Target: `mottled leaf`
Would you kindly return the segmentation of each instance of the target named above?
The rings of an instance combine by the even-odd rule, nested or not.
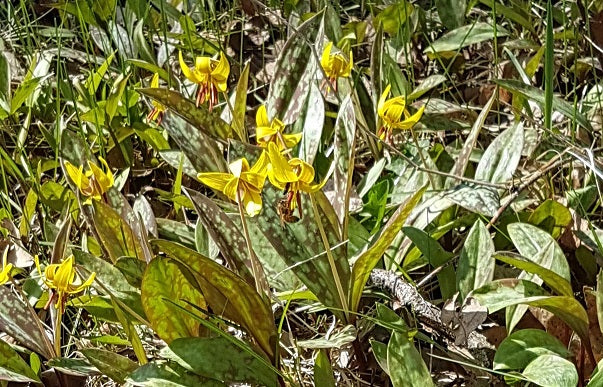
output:
[[[244,327],[256,340],[259,345],[269,357],[273,357],[276,343],[276,328],[274,324],[272,311],[269,306],[256,291],[254,287],[229,270],[210,259],[192,250],[177,244],[161,240],[156,240],[152,242],[154,246],[171,257],[179,261],[188,268],[194,276],[208,304],[214,312],[220,314]]]
[[[316,359],[314,369],[314,386],[335,387],[336,385],[335,379],[334,377],[330,359],[326,350],[322,349],[318,352]]]
[[[144,88],[137,91],[159,102],[182,118],[198,131],[202,131],[205,134],[212,137],[225,140],[232,137],[232,130],[230,126],[220,118],[218,111],[210,111],[202,105],[197,107],[194,102],[186,98],[176,91],[169,90],[162,88]]]
[[[80,351],[88,360],[95,367],[118,384],[123,384],[127,376],[138,368],[138,364],[131,360],[112,351],[95,348],[88,348]]]
[[[266,100],[269,118],[279,117],[287,124],[294,122],[298,117],[304,105],[313,74],[308,68],[313,56],[313,47],[318,31],[318,26],[323,13],[318,13],[298,27],[285,44],[277,60],[274,74]]]
[[[40,354],[48,359],[54,357],[54,350],[43,327],[42,323],[32,309],[27,306],[22,300],[15,295],[8,286],[0,286],[0,330],[6,333],[14,338],[24,346]]]
[[[349,204],[352,187],[352,178],[354,170],[356,123],[356,119],[352,102],[351,97],[347,96],[340,105],[335,125],[334,155],[335,167],[333,178],[335,194],[333,201],[333,207],[341,225],[342,234],[347,236],[347,228],[349,212]]]
[[[158,336],[168,343],[178,338],[198,336],[200,324],[192,317],[176,310],[163,299],[179,302],[187,301],[201,308],[206,309],[205,299],[195,286],[191,284],[176,262],[167,258],[157,257],[150,262],[145,271],[142,282],[141,291],[143,306],[148,319]],[[192,309],[191,305],[186,304],[185,309]]]
[[[2,340],[0,340],[0,380],[24,383],[40,383],[40,380],[36,374],[32,369],[12,348],[9,344]]]
[[[176,362],[189,371],[201,376],[232,383],[250,383],[267,386],[276,386],[276,374],[261,361],[223,337],[214,337],[212,338],[185,338],[174,340],[169,346],[161,351],[162,357]]]
[[[129,383],[136,386],[144,386],[155,387],[159,386],[180,387],[226,387],[225,383],[213,380],[210,380],[186,371],[183,367],[173,362],[155,361],[140,367],[128,376],[125,380]]]
[[[366,250],[360,252],[354,261],[352,272],[352,287],[350,305],[350,310],[355,311],[357,310],[363,290],[372,270],[379,261],[398,233],[401,229],[411,212],[421,199],[427,187],[428,186],[424,186],[399,206],[386,225],[382,228],[381,232],[373,242],[368,245]]]
[[[579,379],[578,373],[575,365],[571,362],[559,356],[550,354],[546,354],[538,357],[530,363],[527,366],[522,373],[524,377],[533,383],[542,386],[571,387],[577,386]]]
[[[317,85],[313,83],[311,83],[308,97],[306,101],[305,107],[299,120],[294,124],[294,128],[297,123],[301,123],[303,136],[299,148],[299,157],[312,165],[320,146],[325,117],[325,109],[323,97]]]
[[[462,301],[473,290],[480,287],[493,279],[495,265],[495,261],[492,256],[495,250],[494,244],[492,240],[489,232],[481,220],[477,220],[469,232],[466,239],[460,254],[457,272],[457,280],[458,288]]]
[[[435,4],[439,16],[442,23],[448,30],[452,30],[461,26],[464,24],[465,16],[465,11],[467,7],[467,3],[466,0],[436,0]]]
[[[495,370],[505,369],[518,370],[522,370],[533,360],[540,355],[551,354],[567,358],[571,355],[566,346],[553,336],[545,331],[537,329],[522,329],[505,338],[498,348],[493,361]]]
[[[93,201],[93,221],[97,234],[100,238],[99,242],[108,254],[114,264],[122,256],[135,257],[142,260],[146,260],[145,255],[139,240],[132,229],[123,219],[119,214],[105,203],[98,201]]]
[[[413,342],[406,334],[394,331],[387,347],[387,366],[393,387],[412,386],[429,386],[433,385],[430,373],[420,354],[414,346]]]
[[[481,181],[485,181],[493,183],[504,183],[511,179],[519,163],[523,147],[524,139],[523,123],[517,123],[510,128],[506,129],[495,138],[484,152],[475,172],[475,179]]]
[[[554,200],[548,199],[540,204],[529,217],[528,222],[536,226],[549,232],[554,239],[558,238],[565,229],[572,221],[572,216],[569,210],[562,204]]]
[[[51,367],[68,375],[81,376],[96,376],[100,375],[100,371],[95,367],[90,364],[86,359],[80,358],[72,358],[56,357],[50,360],[45,364],[49,367]]]
[[[555,292],[559,295],[567,296],[571,297],[573,295],[573,291],[571,285],[567,280],[556,273],[537,264],[531,261],[515,257],[497,254],[493,257],[501,261],[514,266],[519,269],[523,270],[528,273],[537,275],[542,280]]]
[[[470,45],[493,39],[494,37],[494,29],[491,23],[481,22],[477,22],[477,23],[465,25],[447,33],[429,45],[424,51],[426,53],[435,53],[447,51],[457,51]],[[508,35],[508,31],[498,24],[496,27],[496,37],[502,37]]]
[[[157,228],[157,223],[151,205],[144,195],[140,195],[136,197],[136,198],[132,207],[134,212],[139,216],[146,229],[149,233],[155,237],[157,237],[158,233]]]
[[[498,192],[494,188],[468,183],[464,183],[457,186],[445,193],[447,199],[470,211],[489,216],[494,216],[500,207],[500,200]]]

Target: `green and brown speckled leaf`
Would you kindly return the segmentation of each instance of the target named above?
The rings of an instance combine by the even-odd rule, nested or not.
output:
[[[92,215],[93,223],[101,244],[114,264],[122,256],[135,257],[142,260],[146,260],[146,255],[139,240],[130,226],[123,220],[121,216],[110,207],[104,203],[99,201],[93,201],[93,205],[94,211]]]
[[[211,112],[203,106],[198,107],[191,101],[183,96],[178,92],[161,88],[144,88],[137,91],[159,102],[182,118],[198,130],[203,132],[207,135],[215,138],[225,140],[232,137],[232,130],[230,126],[220,118],[220,114],[217,110]]]
[[[400,205],[387,223],[382,229],[377,239],[374,240],[367,249],[364,249],[356,259],[352,271],[352,288],[350,304],[350,309],[353,313],[357,310],[361,297],[364,288],[372,270],[382,257],[404,224],[411,212],[420,201],[428,185],[425,185],[413,195]]]
[[[277,345],[276,329],[273,314],[269,304],[262,299],[253,286],[231,271],[208,258],[192,250],[178,244],[163,240],[153,240],[152,245],[160,251],[177,260],[187,267],[194,276],[208,304],[214,313],[218,314],[241,325],[255,340],[263,351],[272,359]]]
[[[0,380],[24,383],[40,383],[40,380],[36,374],[32,369],[12,348],[9,344],[2,340],[0,340]]]
[[[105,375],[109,377],[118,384],[124,384],[127,376],[138,368],[138,364],[124,356],[118,354],[112,351],[95,348],[87,348],[80,351],[88,360],[90,364],[94,366],[98,369]]]
[[[0,330],[6,333],[15,339],[22,345],[43,356],[48,359],[54,357],[54,349],[47,336],[39,319],[27,305],[19,298],[15,294],[8,286],[0,286]]]
[[[266,364],[230,341],[223,337],[214,337],[210,338],[185,338],[174,340],[170,345],[161,351],[161,357],[174,361],[198,375],[231,383],[251,383],[255,385],[270,386],[276,386],[278,376]],[[254,351],[250,347],[248,351]]]
[[[162,122],[162,127],[168,131],[170,138],[174,140],[178,146],[184,153],[197,172],[227,172],[227,166],[222,153],[216,141],[198,128],[167,110]]]
[[[322,13],[318,13],[298,27],[285,44],[277,61],[274,75],[266,101],[269,119],[277,117],[287,124],[293,123],[299,115],[304,105],[314,73],[309,67],[313,57],[313,46],[315,42]]]
[[[342,234],[347,237],[347,229],[349,213],[349,207],[350,195],[352,187],[352,177],[354,170],[356,123],[356,118],[353,104],[349,94],[341,103],[335,125],[334,158],[335,158],[334,185],[335,194],[333,202],[333,206],[339,220],[341,226]]]
[[[255,281],[251,273],[251,269],[246,242],[240,227],[236,226],[226,213],[217,206],[214,202],[198,192],[189,189],[185,189],[185,193],[192,201],[201,222],[217,245],[220,251],[233,271],[237,272],[242,278],[250,284],[254,285]]]
[[[183,387],[223,387],[227,386],[225,383],[214,380],[207,379],[187,371],[185,368],[174,362],[154,361],[140,367],[127,377],[127,381],[130,385],[155,387],[158,386]]]
[[[145,271],[142,282],[141,292],[143,307],[148,319],[158,336],[169,343],[175,339],[183,337],[193,337],[198,336],[200,323],[189,315],[176,309],[163,299],[168,299],[178,303],[186,301],[206,310],[206,301],[201,293],[187,278],[176,261],[168,258],[158,257],[150,262]],[[193,310],[192,305],[185,304],[184,309]]]

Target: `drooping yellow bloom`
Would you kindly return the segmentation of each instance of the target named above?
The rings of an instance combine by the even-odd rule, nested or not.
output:
[[[147,117],[147,121],[156,121],[159,126],[161,123],[166,109],[164,105],[152,99],[151,103],[153,108]],[[151,81],[150,88],[159,88],[159,74],[155,73]]]
[[[270,142],[278,145],[279,150],[282,150],[294,147],[301,139],[302,135],[301,133],[293,134],[284,134],[283,130],[285,126],[283,122],[277,118],[272,119],[272,121],[269,120],[265,105],[261,105],[256,114],[256,136],[257,144],[261,147],[266,147]]]
[[[6,263],[0,273],[0,285],[2,285],[10,281],[11,277],[11,271],[13,267],[14,266],[10,263]]]
[[[247,214],[251,217],[255,216],[261,211],[262,205],[262,201],[261,194],[267,174],[268,157],[264,151],[251,169],[246,158],[239,159],[229,164],[229,169],[231,173],[211,172],[198,174],[198,179],[204,184],[211,188],[223,193],[229,198],[237,203],[241,202]]]
[[[46,267],[43,274],[40,268],[39,259],[37,255],[34,258],[37,269],[40,274],[45,285],[54,292],[51,297],[46,307],[54,300],[56,300],[55,306],[62,313],[65,303],[70,295],[76,294],[82,291],[91,285],[96,277],[94,271],[84,283],[76,274],[74,266],[74,259],[73,254],[59,264],[51,264]]]
[[[387,99],[392,85],[388,85],[378,101],[378,112],[381,122],[381,126],[379,129],[377,134],[381,140],[385,140],[389,141],[391,137],[393,129],[398,129],[402,130],[407,129],[411,129],[421,118],[426,106],[422,106],[416,113],[411,115],[406,108],[406,101],[404,97],[400,96],[385,100]]]
[[[326,182],[314,184],[315,172],[313,166],[298,158],[294,158],[287,160],[280,152],[276,145],[272,143],[268,145],[268,155],[270,160],[270,164],[268,168],[268,177],[273,186],[279,189],[286,191],[288,207],[292,210],[299,206],[300,219],[302,214],[301,209],[301,197],[300,192],[312,193],[318,191]]]
[[[83,196],[97,200],[101,200],[103,195],[114,185],[114,177],[106,161],[101,156],[99,159],[106,169],[106,172],[90,161],[87,162],[89,168],[85,173],[83,170],[83,166],[77,167],[67,161],[65,162],[65,166],[67,173],[72,181],[79,189]]]
[[[211,111],[213,107],[218,101],[218,91],[222,92],[226,91],[227,85],[227,81],[230,71],[230,67],[227,59],[224,53],[220,51],[220,56],[219,60],[208,57],[195,57],[195,67],[190,68],[185,64],[181,51],[179,54],[179,62],[184,75],[191,81],[199,85],[196,101],[196,105],[202,104],[209,100],[209,110]]]
[[[321,65],[328,79],[333,86],[334,90],[337,91],[337,79],[341,77],[345,78],[350,76],[353,65],[353,56],[351,50],[349,54],[349,59],[345,57],[341,51],[332,52],[333,44],[334,43],[330,42],[324,48],[321,58]]]

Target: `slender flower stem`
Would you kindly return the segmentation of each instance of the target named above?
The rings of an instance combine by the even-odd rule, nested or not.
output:
[[[59,308],[56,308],[56,315],[54,331],[54,347],[57,358],[61,356],[61,329],[63,309],[62,305],[59,305]],[[57,302],[62,302],[62,300],[58,299]]]
[[[250,264],[251,262],[252,273],[254,277],[257,292],[262,295],[269,295],[269,287],[262,267],[252,247],[248,229],[240,190],[237,190],[237,199],[238,207],[249,256]]]
[[[316,202],[313,194],[309,194],[314,214],[325,250],[332,272],[335,282],[342,307],[345,317],[346,321],[349,321],[349,308],[345,292],[342,285],[340,276],[338,272],[328,239],[322,223]]]

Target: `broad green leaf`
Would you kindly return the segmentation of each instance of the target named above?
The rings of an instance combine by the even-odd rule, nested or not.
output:
[[[533,383],[540,386],[575,387],[578,383],[579,377],[575,365],[569,361],[556,355],[546,354],[538,357],[529,364],[527,366],[521,374]]]
[[[118,258],[125,256],[134,257],[145,261],[145,254],[139,240],[132,229],[116,211],[103,202],[93,200],[93,223],[99,238],[100,243],[108,254],[114,264]]]
[[[77,264],[81,265],[90,272],[96,272],[96,279],[102,283],[103,287],[98,289],[99,291],[104,289],[116,293],[137,293],[139,290],[132,286],[127,282],[126,278],[117,267],[106,261],[83,251],[74,249],[73,252]]]
[[[445,82],[447,78],[443,75],[439,74],[435,74],[429,76],[421,81],[421,83],[408,95],[407,99],[407,103],[408,103],[420,97],[435,87]]]
[[[277,381],[275,373],[263,363],[239,347],[222,337],[214,337],[212,338],[185,338],[174,340],[169,346],[161,351],[161,356],[169,360],[175,361],[189,371],[201,376],[231,383],[249,383],[266,386],[275,386]]]
[[[529,8],[526,5],[527,11],[521,8],[522,3],[514,2],[511,7],[505,5],[500,2],[493,0],[480,0],[481,3],[493,9],[496,8],[496,13],[501,15],[514,22],[531,31],[535,33],[534,25],[530,20]]]
[[[391,35],[395,35],[399,33],[402,27],[407,23],[414,11],[414,7],[410,2],[403,0],[402,1],[396,2],[390,5],[377,15],[374,24],[383,31]]]
[[[34,351],[48,359],[54,357],[54,349],[50,342],[42,324],[37,315],[7,286],[0,286],[0,331],[4,332],[20,342],[20,344]]]
[[[138,364],[131,360],[112,351],[94,348],[79,350],[88,360],[95,367],[118,384],[124,384],[127,376],[138,368]]]
[[[492,217],[496,214],[500,206],[500,200],[498,192],[491,187],[469,183],[463,183],[444,193],[446,198],[464,208],[477,213]]]
[[[266,101],[269,119],[279,118],[287,124],[293,123],[298,117],[304,105],[314,73],[309,68],[313,55],[312,51],[318,31],[318,26],[322,17],[322,13],[318,13],[300,25],[287,41],[283,47],[276,63],[275,70]]]
[[[497,254],[493,257],[501,261],[514,266],[519,269],[531,274],[535,274],[555,292],[559,295],[571,297],[573,293],[571,285],[567,280],[556,273],[539,265],[536,263],[526,260],[500,254]]]
[[[208,305],[214,312],[222,315],[245,328],[256,340],[259,345],[269,357],[273,357],[276,346],[276,328],[274,324],[274,319],[270,305],[265,302],[252,286],[234,273],[210,259],[192,250],[177,244],[161,240],[156,240],[151,243],[161,251],[180,262],[189,269],[196,279]]]
[[[603,385],[603,360],[601,360],[597,365],[597,367],[593,371],[590,379],[587,385],[587,387],[602,387]]]
[[[226,383],[207,379],[189,372],[183,367],[173,362],[155,361],[140,367],[128,376],[126,380],[130,385],[141,386],[156,387],[160,386],[173,387],[227,387]]]
[[[493,279],[495,265],[495,261],[492,256],[495,250],[494,244],[489,232],[481,220],[477,220],[469,232],[460,254],[457,272],[457,284],[461,299],[463,301],[471,291],[480,287]]]
[[[522,81],[509,79],[495,79],[494,82],[506,89],[514,93],[518,93],[524,97],[530,99],[539,104],[542,109],[545,103],[545,96],[543,91],[539,88],[526,84]],[[575,109],[573,105],[558,97],[553,96],[552,105],[553,110],[558,111],[568,118],[575,121],[578,124],[589,130],[592,130],[592,126],[586,117],[580,112]]]
[[[491,143],[483,154],[475,172],[475,179],[492,183],[504,183],[511,179],[519,163],[523,147],[524,139],[523,123],[518,123],[500,133]]]
[[[141,291],[143,306],[148,319],[158,336],[165,340],[168,344],[177,338],[198,336],[200,324],[192,317],[176,310],[163,299],[181,302],[187,301],[201,308],[206,310],[206,302],[204,297],[194,285],[189,282],[187,275],[176,262],[168,258],[157,257],[149,263],[143,277]],[[185,309],[192,309],[191,305],[186,304]]]
[[[94,95],[99,87],[101,82],[109,68],[113,59],[114,59],[115,53],[113,53],[107,57],[104,63],[101,64],[95,72],[91,73],[85,82],[84,86],[89,94],[83,97],[87,99]]]
[[[465,20],[465,14],[467,6],[466,0],[436,0],[435,3],[438,14],[443,25],[449,30],[453,30],[463,25]]]
[[[571,355],[566,346],[553,336],[545,331],[537,329],[524,329],[515,332],[503,340],[498,348],[494,357],[493,364],[495,370],[507,369],[514,370],[522,370],[533,360],[541,355],[547,354],[556,355],[567,358]]]
[[[440,244],[432,237],[424,231],[413,227],[403,227],[402,231],[413,243],[433,268],[437,268],[446,263],[455,255],[444,250]],[[443,299],[451,298],[457,289],[456,282],[456,275],[453,267],[449,265],[440,270],[437,274],[438,280],[442,294]],[[404,266],[408,264],[405,259]]]
[[[335,377],[334,379],[333,371],[329,357],[327,351],[324,349],[319,350],[315,361],[314,372],[314,386],[334,387],[336,386]]]
[[[138,92],[155,100],[163,105],[182,118],[198,131],[202,132],[206,135],[218,139],[226,140],[232,136],[232,130],[230,126],[220,118],[220,115],[217,110],[211,112],[205,107],[201,105],[197,107],[194,102],[184,97],[178,92],[162,88],[144,88],[142,89],[137,89]]]
[[[49,360],[46,365],[62,372],[68,375],[81,376],[97,376],[101,374],[98,369],[90,364],[86,359],[80,358],[72,358],[56,357]]]
[[[40,380],[36,374],[32,369],[12,348],[9,344],[2,340],[0,340],[0,380],[24,383],[40,383]]]
[[[111,121],[115,115],[118,109],[118,106],[121,101],[129,79],[130,75],[124,76],[124,74],[120,74],[115,81],[112,87],[111,92],[107,98],[107,102],[105,106],[105,111],[108,117],[109,121]]]
[[[185,192],[192,202],[201,222],[219,248],[222,255],[231,268],[239,274],[248,283],[254,285],[255,281],[251,273],[251,264],[245,238],[240,227],[236,226],[226,213],[217,206],[214,202],[203,195],[195,191],[187,189]]]
[[[569,210],[562,204],[554,200],[548,199],[539,205],[530,216],[528,222],[536,226],[549,232],[554,239],[558,238],[566,227],[572,222],[572,216]]]
[[[370,341],[371,347],[373,351],[373,354],[378,363],[385,372],[385,373],[389,375],[389,371],[387,361],[387,344],[378,341],[371,338]]]
[[[561,319],[573,329],[588,346],[590,342],[588,330],[588,315],[580,303],[574,297],[560,296],[551,296],[543,289],[535,283],[527,280],[519,279],[505,279],[493,281],[472,292],[470,295],[477,299],[480,304],[488,308],[489,313],[493,313],[505,307],[521,304],[543,308],[554,314]]]
[[[232,128],[235,132],[240,140],[244,142],[248,142],[248,133],[245,124],[246,107],[247,105],[248,82],[250,67],[250,62],[247,62],[239,78],[236,89],[236,95],[232,115]]]
[[[352,272],[352,285],[350,307],[350,311],[356,311],[358,307],[362,293],[372,270],[376,265],[401,229],[411,212],[420,201],[427,187],[425,186],[420,189],[403,203],[399,207],[374,241],[363,251],[356,257]]]
[[[569,266],[562,250],[550,235],[537,227],[524,223],[513,223],[507,226],[509,235],[515,246],[522,256],[541,266],[554,272],[569,282],[571,280]],[[516,306],[508,309],[506,313],[507,329],[511,332],[528,308],[525,306]],[[535,275],[521,272],[518,279],[527,279],[541,285],[543,281]]]
[[[457,51],[470,45],[493,39],[494,37],[494,30],[492,24],[483,22],[479,22],[474,24],[465,25],[447,33],[435,41],[423,51],[426,53],[435,53],[447,51]],[[501,25],[496,25],[496,37],[503,37],[509,34]]]
[[[347,229],[349,213],[349,204],[352,187],[352,179],[354,170],[356,127],[356,119],[351,98],[348,95],[340,105],[337,118],[335,124],[334,155],[335,163],[335,169],[333,177],[334,187],[334,191],[333,207],[341,225],[342,235],[347,236]]]
[[[405,334],[395,331],[392,335],[387,348],[387,366],[393,387],[412,386],[430,386],[434,385],[429,371],[420,354],[415,347],[411,339]]]
[[[195,246],[195,242],[194,229],[185,223],[174,220],[165,218],[157,218],[158,234],[161,239],[166,239],[186,246],[191,248]],[[192,204],[189,208],[193,208]],[[183,195],[182,198],[186,198]]]
[[[162,127],[166,129],[171,139],[176,142],[179,147],[197,172],[227,172],[227,166],[222,153],[217,142],[197,127],[187,122],[178,116],[172,113],[172,110],[167,110],[163,118]],[[176,166],[179,166],[180,157],[177,158]]]

